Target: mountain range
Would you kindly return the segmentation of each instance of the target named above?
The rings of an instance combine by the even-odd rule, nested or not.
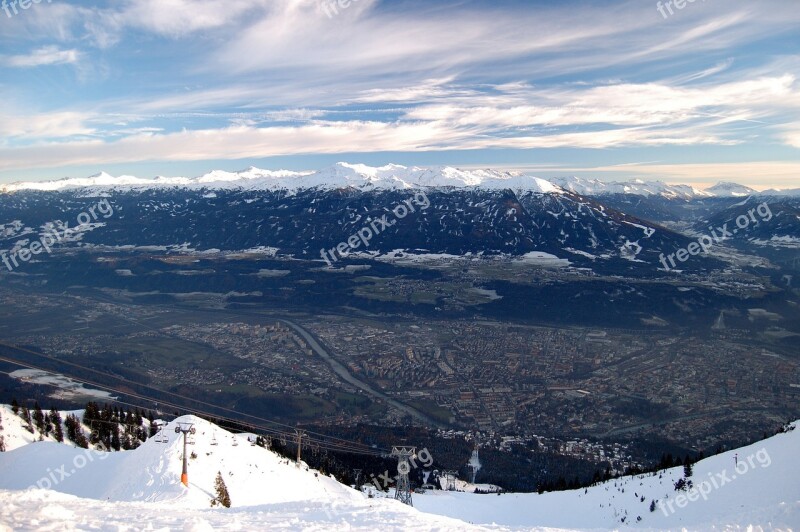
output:
[[[722,182],[703,190],[687,185],[674,185],[659,181],[634,180],[623,182],[608,182],[577,177],[565,177],[546,180],[528,174],[487,169],[468,170],[451,167],[410,167],[394,164],[378,167],[340,162],[330,167],[315,171],[265,170],[253,167],[237,172],[215,170],[198,177],[159,177],[148,179],[125,175],[116,177],[104,172],[85,178],[67,178],[55,181],[33,182],[19,182],[0,186],[0,192],[10,193],[24,190],[53,191],[87,188],[126,190],[156,188],[265,190],[284,190],[293,191],[315,188],[329,189],[352,188],[363,190],[396,190],[420,188],[478,188],[488,190],[508,189],[536,193],[562,193],[566,191],[585,196],[624,194],[682,199],[747,197],[753,195],[781,195],[800,196],[800,189],[759,191],[736,183]]]

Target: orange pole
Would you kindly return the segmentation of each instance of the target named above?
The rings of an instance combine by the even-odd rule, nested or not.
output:
[[[187,455],[187,432],[182,430],[183,434],[183,468],[181,477],[181,481],[188,489],[188,478]]]

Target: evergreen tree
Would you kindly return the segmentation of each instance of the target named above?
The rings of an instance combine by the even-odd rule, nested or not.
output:
[[[691,477],[693,473],[693,467],[690,461],[687,459],[684,466],[684,477],[687,478]]]
[[[80,420],[73,414],[69,414],[65,422],[65,425],[67,429],[67,438],[83,449],[89,449],[89,442],[83,432]]]
[[[33,416],[33,420],[37,429],[38,429],[41,435],[46,433],[45,427],[45,423],[44,414],[38,402],[35,402]]]
[[[62,420],[61,415],[56,409],[52,409],[49,415],[51,422],[53,426],[54,436],[59,443],[63,443],[64,439],[64,435],[62,425]]]
[[[12,412],[16,415],[20,414],[19,413],[20,406],[16,399],[14,398],[11,403],[12,408]]]
[[[211,507],[220,505],[226,508],[231,508],[231,500],[221,472],[218,472],[215,482],[215,487],[216,497],[211,502]]]
[[[49,436],[53,431],[54,429],[52,421],[50,416],[49,413],[45,413],[44,416],[44,421],[45,435]]]
[[[33,423],[30,412],[27,406],[23,406],[21,411],[20,416],[26,424],[25,429],[32,434],[36,433],[33,426]]]
[[[154,417],[152,412],[148,412],[148,417],[147,417],[149,424],[149,437],[151,438],[155,436],[158,431],[158,428],[155,422]]]
[[[110,446],[116,451],[119,451],[121,447],[121,440],[119,430],[119,426],[115,425],[112,429],[111,440]]]

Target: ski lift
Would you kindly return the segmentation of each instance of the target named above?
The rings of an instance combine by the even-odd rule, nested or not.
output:
[[[169,443],[169,439],[164,430],[162,428],[156,435],[154,439],[156,443],[162,444],[166,444]],[[159,434],[161,434],[160,438]]]
[[[165,443],[169,443],[169,439],[166,435],[165,430],[166,425],[156,424],[158,430],[153,437],[153,442],[160,444]]]
[[[238,446],[238,441],[236,437],[234,436],[232,436],[233,442],[232,444],[234,447]]]
[[[255,439],[251,440],[248,436],[248,441],[249,441],[251,446],[256,446],[256,441]]]
[[[217,446],[218,444],[218,442],[216,438],[215,433],[212,437],[212,439],[210,445],[213,446]]]

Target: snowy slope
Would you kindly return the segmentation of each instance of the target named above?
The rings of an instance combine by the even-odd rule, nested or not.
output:
[[[0,488],[18,490],[33,486],[48,477],[47,470],[59,471],[65,463],[68,477],[62,479],[60,472],[52,489],[81,497],[115,501],[152,501],[169,502],[176,507],[205,508],[212,497],[215,477],[218,471],[222,473],[236,506],[261,504],[265,502],[292,502],[330,497],[343,499],[360,497],[357,493],[330,478],[300,469],[266,450],[249,444],[244,436],[236,436],[201,419],[191,416],[185,416],[167,425],[163,432],[169,439],[169,444],[160,444],[151,438],[137,449],[129,452],[95,453],[51,442],[36,442],[0,456]],[[192,422],[196,429],[195,444],[189,446],[190,453],[195,453],[197,457],[190,460],[190,487],[196,488],[187,490],[180,484],[182,447],[182,439],[174,431],[177,421]],[[76,457],[87,456],[87,463],[80,467],[84,460]],[[273,481],[275,477],[281,477],[280,484]],[[47,487],[46,481],[40,484]]]
[[[756,190],[739,184],[728,182],[720,182],[715,185],[705,190],[717,197],[728,197],[733,198],[750,196],[758,193]]]
[[[467,532],[485,530],[509,530],[504,527],[475,526],[456,520],[423,513],[393,500],[381,499],[363,499],[345,503],[335,500],[266,504],[253,507],[222,509],[194,509],[176,508],[164,503],[117,503],[78,498],[52,491],[38,490],[12,492],[0,490],[0,532],[40,530],[64,531],[81,530],[129,532],[144,530],[199,532],[211,532],[215,530],[246,531],[300,531],[317,532],[334,530],[375,532],[438,531]]]
[[[13,413],[11,407],[4,405],[0,405],[0,426],[2,426],[2,430],[0,430],[0,437],[2,437],[6,451],[11,451],[20,448],[37,441],[40,436],[38,430],[34,435],[25,429],[23,420],[17,415]],[[51,435],[51,436],[42,438],[44,442],[56,442],[55,438]],[[66,416],[71,413],[79,414],[82,412],[61,412],[62,418],[66,419]],[[74,446],[73,443],[64,441],[66,445]]]
[[[200,418],[185,416],[170,423],[163,432],[170,440],[165,445],[150,439],[136,450],[113,453],[100,453],[49,442],[37,442],[0,454],[0,530],[59,529],[141,530],[149,526],[201,531],[219,527],[250,530],[324,530],[339,527],[355,530],[404,530],[406,526],[421,530],[481,530],[450,518],[426,514],[390,499],[371,499],[329,477],[296,465],[258,446],[251,446],[244,435],[234,435]],[[180,484],[182,440],[173,430],[179,422],[194,422],[196,433],[188,451],[197,457],[189,460],[189,489]],[[214,494],[214,481],[218,471],[222,473],[233,504],[231,509],[209,508]]]
[[[800,445],[800,429],[743,448],[711,457],[695,464],[691,479],[698,488],[703,484],[704,497],[700,492],[676,492],[673,485],[685,474],[682,467],[674,468],[655,476],[649,475],[622,478],[583,490],[541,494],[513,494],[476,496],[472,494],[430,491],[414,498],[415,507],[423,511],[456,517],[474,523],[494,523],[515,527],[536,526],[575,529],[613,529],[625,526],[646,529],[695,530],[746,529],[752,525],[756,530],[767,529],[797,530],[800,526],[800,465],[796,453]],[[650,513],[650,505],[654,499],[663,503]],[[682,494],[697,500],[677,499]],[[738,455],[738,472],[734,456]]]
[[[797,529],[800,525],[800,465],[796,459],[800,430],[782,434],[751,446],[715,456],[695,464],[691,479],[701,491],[676,492],[672,485],[685,474],[680,467],[655,475],[625,477],[584,490],[542,494],[477,495],[470,493],[432,491],[414,494],[414,509],[390,499],[371,499],[314,471],[299,468],[267,450],[249,445],[245,436],[235,436],[203,420],[186,415],[175,422],[194,422],[197,429],[196,444],[189,448],[197,457],[189,461],[189,490],[180,485],[180,442],[171,425],[166,431],[170,441],[166,445],[150,440],[136,450],[102,455],[49,442],[37,442],[0,455],[0,529],[74,529],[133,530],[161,528],[193,530],[229,529],[330,530],[336,528],[351,530],[614,530],[627,527],[655,530]],[[216,471],[221,471],[233,502],[232,509],[210,508]],[[650,512],[650,504],[655,500],[662,504]],[[38,483],[43,489],[25,489]]]
[[[586,196],[593,196],[613,194],[632,194],[644,196],[661,196],[671,199],[686,199],[711,197],[715,194],[708,190],[700,190],[688,185],[670,185],[660,181],[650,181],[636,180],[624,182],[605,182],[595,179],[587,179],[573,176],[573,177],[554,178],[550,181],[565,190]]]

